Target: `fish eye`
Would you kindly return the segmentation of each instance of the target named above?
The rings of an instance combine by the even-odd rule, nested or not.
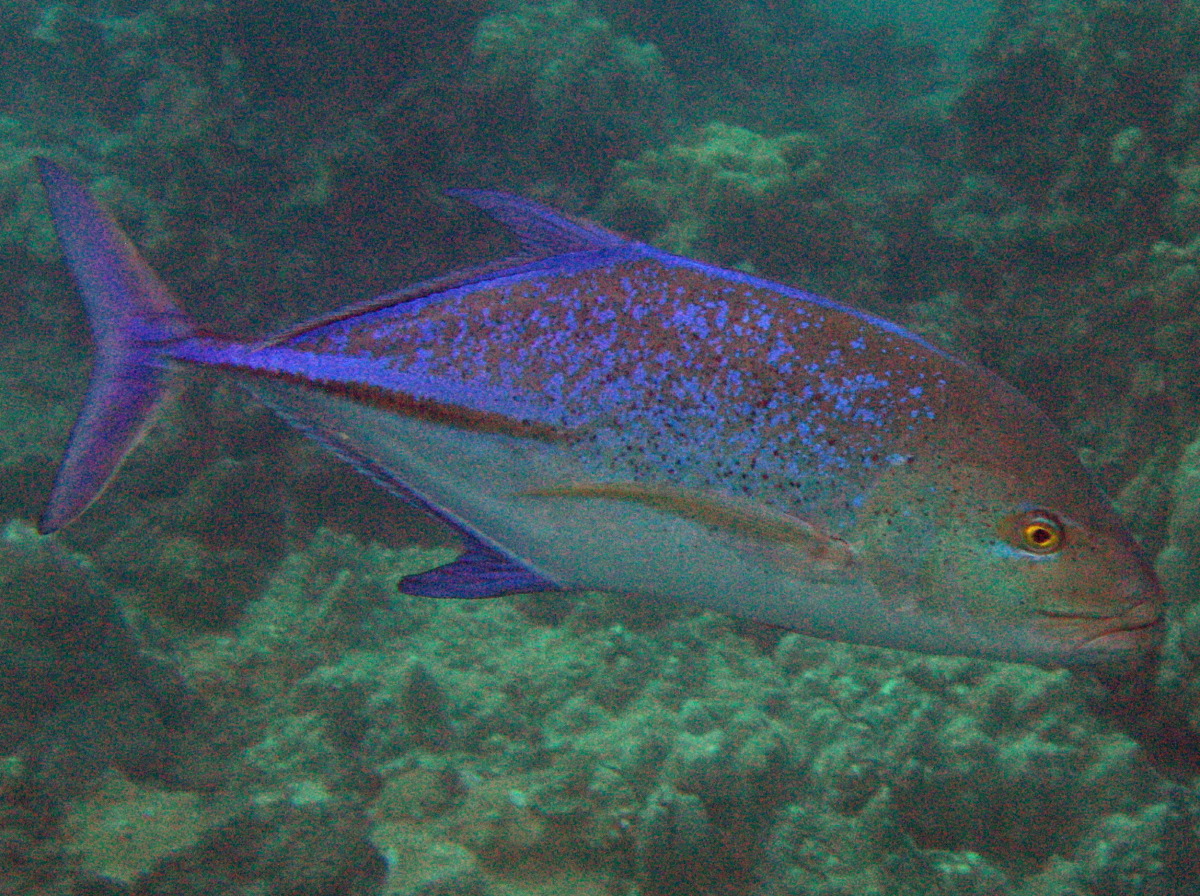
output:
[[[1064,540],[1064,529],[1062,523],[1046,510],[1024,512],[1017,520],[1017,531],[1021,547],[1028,552],[1040,555],[1052,554],[1061,550]]]

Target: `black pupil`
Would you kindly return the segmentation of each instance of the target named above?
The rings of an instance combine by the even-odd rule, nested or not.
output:
[[[1052,536],[1049,530],[1045,528],[1035,528],[1033,531],[1031,536],[1033,541],[1038,544],[1044,544],[1050,540]]]

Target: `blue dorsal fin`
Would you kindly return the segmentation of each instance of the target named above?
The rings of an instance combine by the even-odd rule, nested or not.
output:
[[[503,192],[478,189],[454,189],[447,191],[449,195],[475,205],[504,227],[520,241],[525,252],[531,255],[542,256],[626,246],[630,241],[621,235],[588,221],[571,218],[536,202]]]
[[[467,541],[467,550],[454,561],[423,573],[408,576],[400,580],[398,587],[401,593],[423,597],[469,599],[501,596],[509,594],[561,590],[558,586],[530,570],[506,555],[477,540]]]
[[[271,336],[262,342],[262,346],[277,346],[333,323],[374,311],[414,301],[495,275],[510,273],[516,266],[553,255],[631,245],[629,239],[588,221],[571,218],[536,202],[503,192],[479,189],[451,189],[446,194],[476,206],[508,230],[522,245],[518,254],[457,271],[340,308],[332,312],[303,322]]]

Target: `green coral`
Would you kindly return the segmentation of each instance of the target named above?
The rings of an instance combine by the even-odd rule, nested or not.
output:
[[[471,48],[472,65],[467,77],[468,88],[481,98],[481,111],[512,155],[568,162],[573,172],[589,166],[601,172],[617,157],[638,151],[662,125],[673,108],[674,86],[657,48],[617,32],[607,20],[586,13],[575,0],[556,0],[542,3],[518,2],[479,22]]]
[[[825,138],[812,132],[796,131],[770,136],[724,122],[712,122],[696,130],[689,138],[616,164],[609,188],[602,200],[597,215],[613,226],[677,253],[702,257],[796,283],[833,296],[867,296],[877,293],[885,256],[885,240],[876,226],[876,210],[838,181],[830,161],[832,153]]]
[[[731,216],[744,217],[775,196],[809,186],[819,179],[826,159],[821,139],[808,133],[790,133],[771,138],[742,127],[715,121],[699,129],[691,141],[645,151],[635,160],[618,162],[613,173],[614,186],[603,200],[602,213],[609,219],[642,232],[663,248],[684,254],[695,252],[717,238]]]
[[[25,247],[34,257],[49,262],[57,253],[55,240],[40,192],[33,176],[33,157],[47,151],[34,131],[22,122],[8,116],[0,116],[0,206],[4,211],[0,216],[0,249],[11,250],[17,247]]]
[[[1172,487],[1173,503],[1167,530],[1167,544],[1158,557],[1155,569],[1171,594],[1190,603],[1200,591],[1200,437],[1187,447],[1179,464]]]

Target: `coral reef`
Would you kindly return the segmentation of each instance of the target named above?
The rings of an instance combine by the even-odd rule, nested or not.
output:
[[[484,121],[480,133],[491,132],[502,155],[528,158],[521,167],[548,167],[559,180],[597,181],[606,175],[613,160],[636,153],[673,115],[674,86],[655,45],[640,43],[616,31],[608,21],[588,13],[574,0],[521,0],[479,22],[471,49],[472,66],[466,83],[477,95]]]
[[[979,346],[982,356],[1069,425],[1089,461],[1116,492],[1128,483],[1142,483],[1173,463],[1196,421],[1195,371],[1183,369],[1192,353],[1182,349],[1188,324],[1172,297],[1187,293],[1186,229],[1189,218],[1189,165],[1200,130],[1194,74],[1200,33],[1186,3],[1139,7],[1091,0],[1075,4],[1004,2],[980,56],[981,65],[954,104],[950,121],[962,135],[963,161],[975,175],[936,208],[935,226],[970,262],[955,289],[984,323]],[[1155,545],[1165,517],[1167,494],[1160,488],[1154,498],[1129,493],[1140,535]],[[1088,346],[1098,338],[1105,342],[1101,359]]]
[[[27,774],[43,788],[59,796],[73,794],[109,764],[125,769],[130,774],[170,779],[177,773],[163,758],[179,746],[171,738],[190,713],[194,699],[168,658],[152,652],[132,622],[79,558],[66,554],[22,524],[10,523],[0,537],[0,653],[4,672],[0,688],[0,749],[22,757]]]
[[[1200,855],[1195,808],[1186,790],[1156,782],[1131,744],[1088,711],[1089,689],[1065,672],[825,645],[789,633],[765,652],[714,616],[685,613],[635,630],[622,626],[623,602],[593,597],[557,626],[532,626],[508,600],[466,605],[398,597],[389,588],[397,576],[444,560],[438,553],[385,550],[326,532],[288,559],[230,637],[191,639],[188,663],[193,683],[233,724],[243,747],[230,756],[231,782],[221,797],[187,812],[202,828],[176,831],[169,850],[104,850],[100,821],[179,811],[167,795],[115,783],[72,801],[67,837],[85,851],[88,871],[131,881],[131,893],[190,892],[222,878],[241,855],[257,855],[252,874],[272,886],[318,880],[332,892],[493,892],[529,880],[588,879],[587,893],[634,880],[645,893],[748,892],[765,894],[830,887],[856,892],[1045,892],[1045,887],[1144,887],[1140,892],[1180,892]],[[638,670],[617,695],[613,683],[627,663]],[[324,862],[326,837],[340,844],[337,862]]]
[[[735,256],[768,249],[776,241],[761,239],[767,223],[756,219],[770,217],[772,224],[790,217],[780,207],[805,198],[829,197],[824,146],[817,135],[792,133],[770,138],[741,127],[711,122],[699,131],[692,142],[644,152],[633,161],[619,161],[613,171],[613,184],[600,208],[607,219],[619,221],[637,235],[678,254],[713,252]],[[806,241],[789,241],[799,251],[807,251]],[[819,231],[823,222],[813,221],[812,230]]]

